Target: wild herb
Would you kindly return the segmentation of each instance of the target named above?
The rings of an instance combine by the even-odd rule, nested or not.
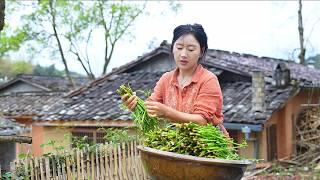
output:
[[[153,130],[158,127],[159,123],[159,121],[157,118],[151,117],[148,115],[144,101],[140,98],[138,97],[136,106],[134,109],[132,114],[134,118],[134,122],[137,126],[140,131],[144,134]],[[130,98],[134,93],[130,86],[121,85],[116,91],[120,96],[123,96],[124,94],[128,94]]]

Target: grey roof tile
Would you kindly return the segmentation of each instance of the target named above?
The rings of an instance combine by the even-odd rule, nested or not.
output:
[[[17,135],[17,134],[29,131],[31,130],[27,128],[23,125],[16,122],[12,119],[8,119],[3,117],[0,117],[0,135],[5,136],[13,135]]]
[[[45,109],[49,109],[53,104],[57,103],[61,103],[63,102],[62,95],[64,95],[60,92],[44,92],[38,93],[40,92],[36,93],[18,93],[10,95],[0,95],[0,112],[1,112],[6,116],[30,116],[38,114],[41,110]]]
[[[65,98],[69,101],[63,105],[65,106],[57,106],[51,109],[41,112],[45,116],[34,118],[37,120],[45,120],[49,118],[57,120],[95,120],[99,121],[108,120],[127,120],[131,119],[129,112],[120,108],[121,99],[115,92],[119,85],[132,82],[131,87],[135,90],[152,90],[162,73],[160,72],[154,72],[134,71],[136,72],[118,74],[116,79],[100,81],[100,85],[93,86],[75,95],[71,98]],[[251,82],[239,82],[235,83],[221,83],[221,86],[224,99],[224,104],[223,111],[225,118],[225,122],[230,122],[260,124],[265,122],[272,114],[275,111],[289,99],[295,90],[293,86],[289,86],[284,89],[279,89],[275,88],[268,83],[266,85],[266,112],[263,114],[259,114],[251,111],[251,100],[252,96],[251,89]],[[143,97],[143,93],[137,92],[139,96]],[[143,79],[141,76],[148,77]],[[107,97],[103,96],[108,93]]]

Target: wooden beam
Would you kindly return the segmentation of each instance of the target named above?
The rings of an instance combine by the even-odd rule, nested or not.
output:
[[[320,106],[320,104],[301,104],[302,107],[315,107]]]
[[[15,142],[24,143],[31,144],[32,142],[32,137],[24,136],[6,136],[0,135],[0,142]]]
[[[133,120],[129,120],[123,121],[125,120],[108,120],[100,121],[90,120],[66,121],[60,120],[56,120],[54,121],[36,121],[32,124],[38,126],[58,126],[63,127],[61,126],[72,127],[129,127],[134,126],[134,124]]]

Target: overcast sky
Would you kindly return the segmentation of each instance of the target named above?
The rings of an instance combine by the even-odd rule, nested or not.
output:
[[[168,8],[167,4],[152,1],[147,4],[148,11],[152,13],[148,16],[141,16],[131,29],[135,37],[131,42],[126,38],[122,39],[115,49],[114,56],[109,66],[108,71],[115,67],[125,64],[150,51],[149,46],[152,40],[156,48],[164,39],[171,43],[173,29],[178,25],[189,23],[199,23],[203,25],[208,37],[209,48],[256,55],[287,59],[292,58],[291,54],[295,48],[299,48],[298,23],[297,17],[298,5],[298,1],[212,1],[179,1],[183,7],[175,14],[171,12],[162,15],[158,13],[160,9]],[[320,53],[320,1],[303,1],[303,11],[302,9],[305,31],[305,39],[307,39],[307,57]],[[103,43],[97,36],[94,40],[93,58],[94,56],[93,69],[95,74],[100,75],[102,70],[103,62],[103,55],[97,52],[103,52]],[[81,69],[80,64],[74,62],[70,69],[85,74]],[[49,64],[57,61],[44,61],[42,58],[42,64]],[[64,68],[60,62],[57,67],[61,69]]]
[[[180,24],[193,23],[198,23],[202,24],[207,34],[209,47],[211,49],[218,49],[241,53],[246,53],[261,56],[265,56],[285,59],[289,59],[294,49],[299,47],[298,24],[297,14],[298,8],[298,1],[282,1],[278,2],[266,1],[227,1],[223,2],[215,1],[182,1],[182,7],[175,16],[173,12],[163,16],[155,14],[154,16],[140,18],[133,30],[136,37],[132,44],[125,41],[120,43],[115,53],[117,57],[110,64],[111,67],[116,67],[132,60],[148,51],[149,41],[154,40],[157,46],[165,39],[171,42],[173,28]],[[307,55],[313,55],[320,52],[320,2],[312,1],[303,1],[303,7],[302,11],[304,20],[305,32],[306,39],[309,38],[307,45]],[[148,5],[151,12],[156,12],[159,7],[158,3],[154,2]]]

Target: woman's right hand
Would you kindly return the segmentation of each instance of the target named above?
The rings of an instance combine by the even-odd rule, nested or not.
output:
[[[130,98],[128,94],[123,94],[125,95],[121,96],[121,98],[123,102],[130,111],[133,111],[136,106],[137,102],[137,96],[135,94],[135,92]]]

